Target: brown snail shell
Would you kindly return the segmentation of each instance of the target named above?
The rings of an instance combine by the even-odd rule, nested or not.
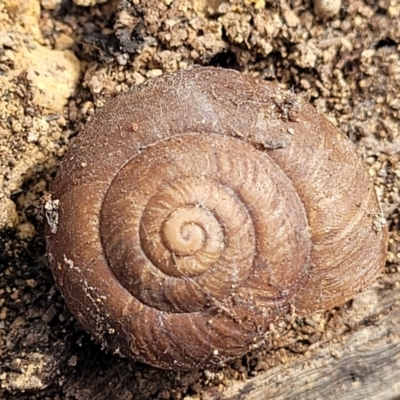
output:
[[[271,83],[257,80],[230,70],[210,68],[195,68],[154,79],[115,98],[94,116],[75,140],[61,165],[52,187],[52,201],[46,206],[48,252],[56,283],[74,315],[101,342],[122,354],[162,368],[187,369],[216,365],[242,355],[262,342],[270,324],[294,307],[298,315],[307,315],[344,303],[369,284],[381,269],[385,261],[387,229],[379,223],[380,209],[373,186],[352,143],[336,128],[301,99]]]

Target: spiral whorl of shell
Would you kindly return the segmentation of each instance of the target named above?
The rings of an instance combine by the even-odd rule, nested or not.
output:
[[[280,90],[276,85],[243,76],[234,71],[210,68],[197,68],[158,78],[117,97],[96,114],[76,139],[61,166],[52,189],[53,200],[59,200],[57,233],[48,229],[48,250],[55,279],[70,308],[85,327],[102,342],[123,354],[163,368],[187,369],[218,364],[241,355],[262,342],[270,324],[293,308],[302,315],[340,305],[369,284],[385,261],[386,229],[377,230],[373,219],[380,211],[374,189],[351,142],[325,119],[291,93]]]

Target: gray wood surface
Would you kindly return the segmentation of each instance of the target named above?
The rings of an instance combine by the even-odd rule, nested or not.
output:
[[[398,276],[391,276],[388,281],[381,283],[356,298],[349,312],[351,317],[358,322],[346,332],[338,332],[338,336],[324,345],[316,342],[317,346],[287,365],[280,365],[261,374],[242,382],[234,381],[222,393],[212,389],[202,398],[208,400],[215,399],[238,400],[242,399],[249,400],[271,399],[278,400],[300,400],[335,399],[348,400],[369,399],[373,400],[388,399],[400,399],[400,288],[398,284]]]

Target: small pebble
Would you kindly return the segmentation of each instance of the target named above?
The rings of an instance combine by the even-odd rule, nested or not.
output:
[[[42,7],[47,10],[54,10],[61,5],[61,0],[41,0],[40,2]]]
[[[332,17],[339,13],[342,3],[341,5],[341,0],[315,0],[314,5],[314,11],[317,17],[321,19],[327,19]]]

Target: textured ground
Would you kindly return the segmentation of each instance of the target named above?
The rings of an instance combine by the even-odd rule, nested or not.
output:
[[[242,399],[252,388],[246,384],[276,368],[285,376],[307,354],[309,366],[316,368],[314,352],[325,348],[334,361],[346,353],[339,349],[351,332],[362,331],[370,324],[389,324],[391,313],[397,313],[396,291],[399,286],[400,242],[399,202],[400,170],[400,5],[397,0],[343,0],[340,12],[327,19],[320,19],[311,0],[198,0],[123,0],[119,1],[3,0],[0,6],[0,398],[11,399],[184,399],[218,398],[223,392],[235,396],[234,388],[241,385]],[[162,73],[188,67],[194,64],[228,67],[269,80],[276,80],[283,86],[303,95],[347,134],[357,147],[374,181],[390,231],[386,270],[373,288],[346,306],[306,320],[294,319],[290,330],[275,343],[220,370],[183,373],[160,371],[104,353],[71,317],[46,267],[44,239],[39,200],[47,191],[58,164],[74,135],[94,110],[121,91]],[[293,398],[315,398],[303,391]],[[397,388],[390,392],[383,398],[395,398]],[[368,373],[364,371],[363,384],[368,386]],[[391,336],[396,350],[399,339]]]

